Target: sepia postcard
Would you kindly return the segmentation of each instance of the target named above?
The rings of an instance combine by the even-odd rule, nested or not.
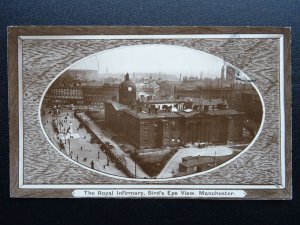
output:
[[[24,198],[161,198],[220,199],[292,199],[291,132],[291,106],[290,29],[270,27],[34,27],[8,27],[8,56],[10,148],[10,161],[11,197]]]

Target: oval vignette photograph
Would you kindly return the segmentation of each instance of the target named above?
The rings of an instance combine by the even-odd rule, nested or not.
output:
[[[160,179],[177,178],[209,171],[225,164],[242,154],[254,142],[263,121],[263,103],[254,80],[233,65],[216,56],[195,49],[173,45],[150,44],[118,47],[93,54],[74,63],[59,74],[44,92],[40,112],[43,131],[56,150],[77,164],[94,171],[119,177],[138,179]]]

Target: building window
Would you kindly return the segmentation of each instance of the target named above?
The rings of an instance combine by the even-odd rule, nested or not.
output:
[[[172,123],[172,130],[175,130],[176,126],[176,122],[174,120]]]

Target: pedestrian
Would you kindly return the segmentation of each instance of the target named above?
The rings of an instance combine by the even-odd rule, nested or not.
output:
[[[81,152],[82,150],[82,145],[81,147]]]
[[[78,163],[78,159],[79,157],[77,153],[76,160]]]
[[[103,168],[105,169],[105,164],[103,164]]]
[[[91,165],[91,169],[94,169],[94,164],[93,159],[90,164]]]
[[[98,150],[98,160],[100,157],[100,152]]]
[[[107,157],[107,166],[109,166],[109,159]]]

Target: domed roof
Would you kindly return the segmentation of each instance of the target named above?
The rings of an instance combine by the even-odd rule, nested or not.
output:
[[[131,87],[133,91],[136,91],[136,85],[130,80],[128,72],[127,74],[126,72],[125,79],[120,85],[120,89],[126,89],[127,91],[128,87]]]

